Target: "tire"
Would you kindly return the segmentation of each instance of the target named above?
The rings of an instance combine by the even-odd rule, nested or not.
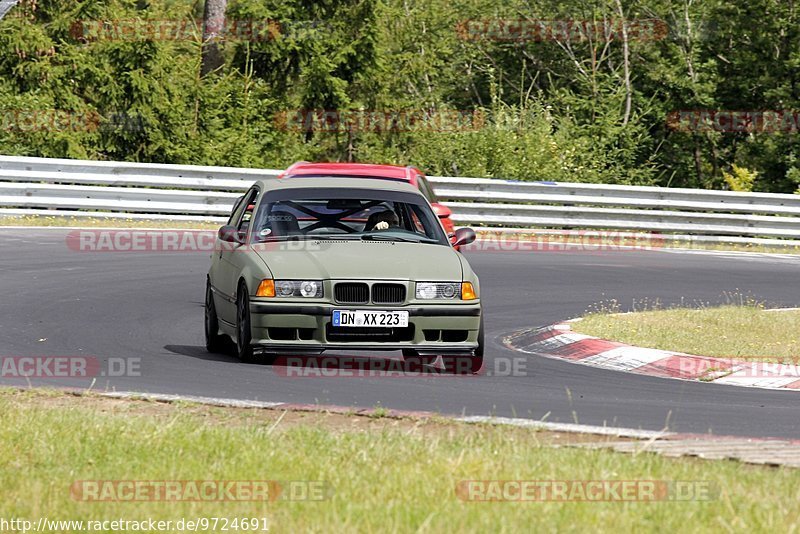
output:
[[[450,373],[457,374],[480,374],[484,367],[484,325],[483,316],[481,315],[478,337],[478,346],[472,355],[443,356],[442,360],[445,370]]]
[[[413,364],[426,365],[433,365],[438,357],[437,355],[426,355],[422,356],[417,353],[414,349],[403,349],[402,352],[403,358],[405,362]]]
[[[207,279],[207,283],[204,310],[205,308],[204,318],[205,344],[206,350],[211,353],[222,353],[226,351],[227,347],[227,341],[226,336],[219,334],[219,324],[210,284]]]
[[[246,363],[255,363],[255,358],[251,344],[252,334],[250,324],[249,296],[245,285],[243,282],[239,288],[236,305],[237,310],[236,337],[236,353],[241,362]]]

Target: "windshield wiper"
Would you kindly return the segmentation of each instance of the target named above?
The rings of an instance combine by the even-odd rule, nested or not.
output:
[[[358,236],[352,236],[348,234],[338,235],[290,234],[292,235],[276,235],[262,236],[258,238],[258,242],[272,242],[295,241],[312,241],[316,240],[320,241],[327,240],[358,240]]]
[[[296,240],[304,240],[306,236],[298,235],[270,235],[268,236],[258,236],[257,238],[259,242],[274,242]]]
[[[314,240],[335,240],[333,241],[342,240],[357,240],[358,237],[347,234],[340,235],[309,235],[305,237]]]
[[[362,240],[372,240],[391,241],[398,242],[421,243],[437,243],[437,241],[426,238],[420,238],[416,239],[408,238],[400,236],[393,235],[377,234],[363,234],[361,237]]]

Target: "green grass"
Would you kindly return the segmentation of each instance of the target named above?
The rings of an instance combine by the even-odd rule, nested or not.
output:
[[[643,311],[624,314],[602,312],[589,314],[580,321],[572,324],[573,330],[580,333],[643,347],[683,352],[697,355],[781,362],[797,362],[800,358],[800,311],[768,311],[757,305],[727,305],[718,307],[707,307],[698,309],[682,308]]]
[[[22,226],[60,227],[88,227],[111,228],[127,228],[204,229],[217,230],[222,223],[197,221],[177,221],[156,219],[148,220],[128,218],[110,218],[85,216],[87,217],[67,216],[45,216],[32,215],[28,216],[0,216],[0,225],[9,227]]]
[[[197,409],[131,401],[83,398],[61,399],[29,393],[0,391],[0,488],[4,517],[76,519],[174,519],[197,517],[267,516],[272,532],[623,532],[642,531],[745,532],[791,532],[800,529],[800,471],[685,459],[671,459],[649,454],[630,455],[542,445],[534,430],[433,424],[406,424],[368,418],[368,425],[385,425],[368,431],[317,423],[284,425],[276,412],[253,410]],[[333,497],[323,502],[223,503],[86,503],[70,499],[68,487],[80,479],[187,480],[323,480],[334,489]],[[457,499],[454,489],[459,480],[680,480],[707,481],[719,489],[719,496],[712,501],[666,502],[471,503]],[[160,414],[147,413],[157,407]]]

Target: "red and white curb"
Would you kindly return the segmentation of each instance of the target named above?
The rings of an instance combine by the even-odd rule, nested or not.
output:
[[[503,344],[513,350],[600,368],[666,378],[708,382],[718,384],[774,389],[800,390],[800,365],[706,357],[662,350],[637,347],[573,332],[570,324],[573,320],[540,328],[517,331],[503,338]]]

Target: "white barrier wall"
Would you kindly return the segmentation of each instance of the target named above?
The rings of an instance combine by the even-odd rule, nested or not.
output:
[[[430,177],[430,181],[441,200],[453,210],[453,218],[456,224],[512,228],[609,229],[703,236],[728,236],[755,242],[779,239],[800,239],[800,195],[757,193],[575,183],[527,182],[493,179],[452,177]],[[223,221],[234,201],[254,180],[278,176],[281,170],[96,161],[0,156],[0,214],[93,215],[125,218]]]

